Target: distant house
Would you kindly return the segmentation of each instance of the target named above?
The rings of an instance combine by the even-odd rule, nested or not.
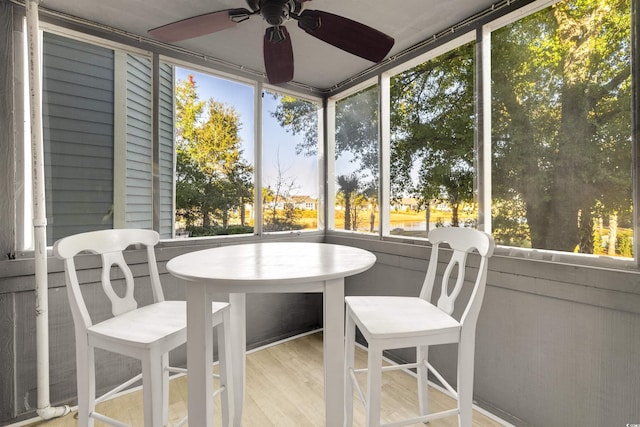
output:
[[[391,210],[398,212],[417,211],[419,205],[417,199],[413,198],[403,198],[391,204]]]
[[[294,205],[296,209],[314,211],[312,210],[317,210],[317,199],[311,197],[309,196],[301,195],[299,196],[293,196],[289,199]]]
[[[286,206],[290,208],[292,205],[295,209],[312,211],[310,210],[317,210],[317,199],[311,197],[309,196],[302,195],[298,196],[292,196],[285,199],[281,199],[276,202],[274,201],[265,202],[264,206],[269,209],[283,210]]]

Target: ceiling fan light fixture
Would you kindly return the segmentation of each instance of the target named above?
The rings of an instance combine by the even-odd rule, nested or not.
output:
[[[289,18],[290,6],[290,0],[263,0],[260,5],[260,13],[269,24],[275,26],[280,26]]]

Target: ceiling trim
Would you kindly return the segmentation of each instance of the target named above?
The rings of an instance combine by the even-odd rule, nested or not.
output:
[[[403,62],[411,60],[459,36],[530,3],[536,0],[500,0],[488,8],[386,59],[339,83],[327,88],[319,88],[293,81],[273,88],[299,93],[305,93],[313,97],[331,97],[371,79],[377,75],[399,66]],[[39,6],[39,10],[47,22],[81,32],[87,32],[101,38],[125,44],[179,60],[196,64],[208,68],[266,84],[265,73],[211,56],[169,44],[147,37],[54,10]],[[14,4],[25,7],[25,0],[7,0]]]
[[[337,97],[343,92],[372,79],[377,75],[401,67],[402,63],[414,60],[424,55],[428,52],[478,29],[490,22],[538,0],[500,0],[489,8],[474,15],[440,32],[417,44],[398,53],[350,78],[324,90],[327,97]]]

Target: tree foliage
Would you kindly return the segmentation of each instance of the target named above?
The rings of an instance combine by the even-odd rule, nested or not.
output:
[[[493,152],[494,198],[508,199],[515,194],[523,200],[532,247],[570,251],[577,247],[584,252],[593,253],[593,216],[602,216],[614,212],[628,213],[631,206],[630,145],[630,7],[627,0],[575,0],[559,3],[546,10],[518,21],[494,33],[492,42],[493,116]]]
[[[459,226],[459,210],[463,204],[473,202],[473,187],[475,172],[474,138],[475,126],[474,101],[474,44],[469,43],[393,77],[391,87],[392,111],[391,116],[392,138],[391,180],[393,197],[400,198],[405,195],[416,197],[425,206],[433,200],[447,203],[452,209],[452,226]],[[417,182],[413,179],[412,174],[417,174]]]
[[[338,193],[344,200],[344,230],[351,230],[354,222],[353,227],[357,230],[357,214],[354,219],[352,203],[356,199],[361,186],[358,176],[355,173],[350,175],[341,175],[337,177]]]
[[[629,0],[567,0],[521,19],[491,33],[491,87],[492,105],[491,166],[494,233],[500,243],[565,251],[598,252],[593,223],[611,218],[621,227],[630,227],[632,205],[630,79],[631,17]],[[475,43],[468,43],[393,77],[391,87],[391,172],[392,198],[417,197],[423,206],[435,201],[445,201],[454,211],[462,205],[473,201],[477,175],[475,146],[477,101],[474,86],[476,72]],[[336,157],[348,152],[360,166],[359,172],[369,171],[376,181],[378,176],[378,96],[375,87],[339,101],[336,106]],[[283,103],[279,112],[284,126],[296,126],[297,132],[307,132],[296,105]],[[316,135],[307,134],[303,150],[311,150]],[[626,240],[619,252],[628,252]],[[612,246],[619,239],[611,234]]]
[[[302,135],[304,140],[296,146],[296,154],[303,154],[311,156],[317,155],[318,143],[318,113],[316,104],[296,97],[285,95],[273,94],[274,99],[280,98],[280,102],[276,108],[272,115],[280,124],[294,135]]]
[[[337,158],[348,152],[351,157],[350,162],[354,165],[356,170],[348,175],[337,177],[338,190],[338,200],[343,203],[345,214],[345,230],[356,229],[358,224],[358,212],[362,211],[366,205],[377,205],[378,173],[378,88],[374,86],[365,89],[347,98],[336,103],[336,116],[335,153]],[[273,116],[277,119],[280,124],[294,134],[304,134],[303,140],[296,148],[297,154],[316,155],[318,147],[318,137],[317,110],[314,104],[288,96],[283,96]],[[344,188],[344,179],[357,181],[356,189]],[[372,221],[376,217],[372,210]]]
[[[229,227],[229,216],[233,210],[240,211],[241,225],[245,226],[244,205],[247,200],[251,200],[253,188],[252,181],[253,167],[242,158],[242,149],[239,134],[241,123],[238,115],[233,108],[210,99],[206,102],[199,99],[196,83],[190,75],[189,81],[180,81],[176,86],[176,207],[178,215],[182,217],[187,225],[199,224],[206,228],[210,226],[212,221],[224,230]]]

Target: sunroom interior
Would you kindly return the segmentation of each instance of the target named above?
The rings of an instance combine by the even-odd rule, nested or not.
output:
[[[146,1],[0,0],[0,318],[0,425],[18,424],[39,416],[38,369],[37,282],[34,226],[45,226],[48,394],[51,406],[76,402],[74,339],[62,263],[52,255],[51,246],[62,237],[86,231],[114,228],[152,228],[162,236],[156,254],[167,299],[184,299],[184,285],[164,268],[174,256],[205,248],[262,241],[303,241],[341,244],[370,250],[377,258],[374,268],[345,280],[347,295],[419,295],[430,251],[428,231],[435,227],[471,227],[492,234],[498,247],[490,261],[486,292],[476,332],[474,403],[511,426],[640,426],[640,258],[638,240],[640,81],[638,69],[639,0],[409,0],[401,2],[320,0],[284,3],[343,16],[379,30],[396,40],[386,57],[375,64],[307,34],[290,18],[284,23],[293,44],[294,74],[289,82],[270,84],[263,60],[263,35],[270,25],[257,15],[222,31],[169,43],[153,37],[148,30],[191,17],[254,4],[240,0]],[[247,297],[247,347],[253,349],[322,328],[322,297],[316,294],[266,294]],[[30,75],[27,9],[36,9],[41,67],[42,165],[34,158]],[[140,368],[134,363],[102,354],[98,385],[106,390]],[[431,361],[455,386],[455,349],[447,345],[428,354]],[[89,294],[99,289],[99,265],[88,255],[82,264],[84,286]],[[39,219],[34,202],[39,167],[43,170],[45,217]],[[394,362],[410,361],[416,356],[407,349],[386,354]],[[173,363],[186,364],[184,349],[172,352]],[[142,258],[131,249],[133,263]]]

